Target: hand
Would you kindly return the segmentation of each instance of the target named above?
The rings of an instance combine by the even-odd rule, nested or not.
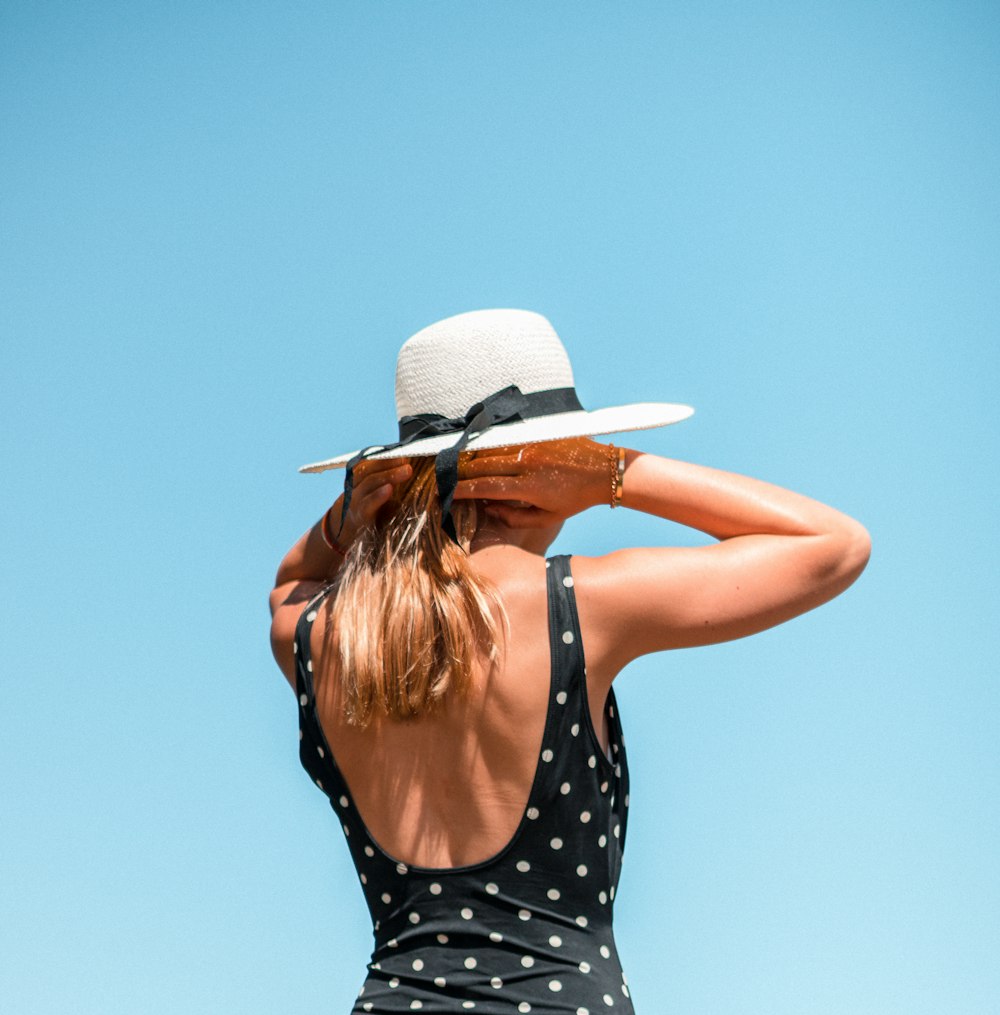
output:
[[[460,465],[455,499],[489,500],[486,513],[513,528],[539,528],[561,523],[567,518],[595,505],[608,502],[610,495],[611,461],[608,446],[586,438],[574,438],[477,451]]]
[[[408,461],[397,459],[363,460],[354,468],[354,482],[350,505],[342,527],[340,527],[343,495],[339,497],[330,510],[329,524],[330,530],[340,545],[346,548],[361,531],[373,523],[380,509],[391,500],[400,484],[412,478],[413,470]]]

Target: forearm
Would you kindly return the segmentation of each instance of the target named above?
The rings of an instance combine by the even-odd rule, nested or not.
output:
[[[746,534],[792,535],[813,535],[850,533],[864,539],[868,536],[861,524],[832,507],[795,492],[757,479],[704,466],[627,450],[622,505],[696,528],[720,540]]]
[[[321,531],[322,517],[300,537],[284,557],[279,565],[275,581],[275,587],[294,581],[308,580],[317,581],[324,581],[332,579],[339,569],[344,559],[341,554],[327,546]],[[330,512],[331,531],[336,534],[342,496],[335,503]]]

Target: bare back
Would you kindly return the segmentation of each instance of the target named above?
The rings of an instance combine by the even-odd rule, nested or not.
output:
[[[335,680],[324,680],[325,664],[322,655],[329,614],[329,599],[324,598],[312,629],[310,646],[317,676],[317,714],[370,835],[389,853],[411,865],[439,868],[470,865],[492,857],[509,842],[521,820],[537,767],[549,699],[551,666],[544,558],[507,545],[472,554],[472,565],[498,589],[511,622],[503,656],[491,677],[481,664],[466,698],[451,701],[441,712],[404,722],[377,716],[366,730],[347,725],[342,716],[342,700]],[[608,738],[604,706],[605,693],[589,691],[593,726],[606,750]]]

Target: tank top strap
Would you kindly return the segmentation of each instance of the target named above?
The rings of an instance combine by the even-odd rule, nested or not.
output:
[[[586,706],[585,660],[573,586],[574,581],[570,568],[570,555],[559,555],[546,559],[553,701],[557,708],[555,719],[556,725],[562,725],[573,738],[578,735],[582,707]]]
[[[317,714],[311,645],[311,632],[322,600],[334,586],[330,584],[320,590],[304,607],[296,625],[293,647],[296,665],[296,692],[298,700],[300,755],[301,764],[319,788],[330,798],[331,804],[337,799],[344,801],[346,792],[346,785],[334,759]]]

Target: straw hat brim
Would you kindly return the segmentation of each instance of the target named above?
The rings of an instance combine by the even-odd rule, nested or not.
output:
[[[466,450],[486,449],[576,437],[601,435],[657,428],[684,420],[693,414],[694,409],[688,405],[669,403],[636,403],[625,406],[610,407],[589,411],[575,411],[541,416],[508,424],[498,424],[483,433],[472,436]],[[416,440],[404,446],[381,452],[373,452],[365,457],[369,460],[374,460],[437,455],[440,451],[455,444],[460,434],[455,432]],[[298,471],[302,473],[316,473],[345,466],[358,452],[354,451],[323,461],[300,466]]]

